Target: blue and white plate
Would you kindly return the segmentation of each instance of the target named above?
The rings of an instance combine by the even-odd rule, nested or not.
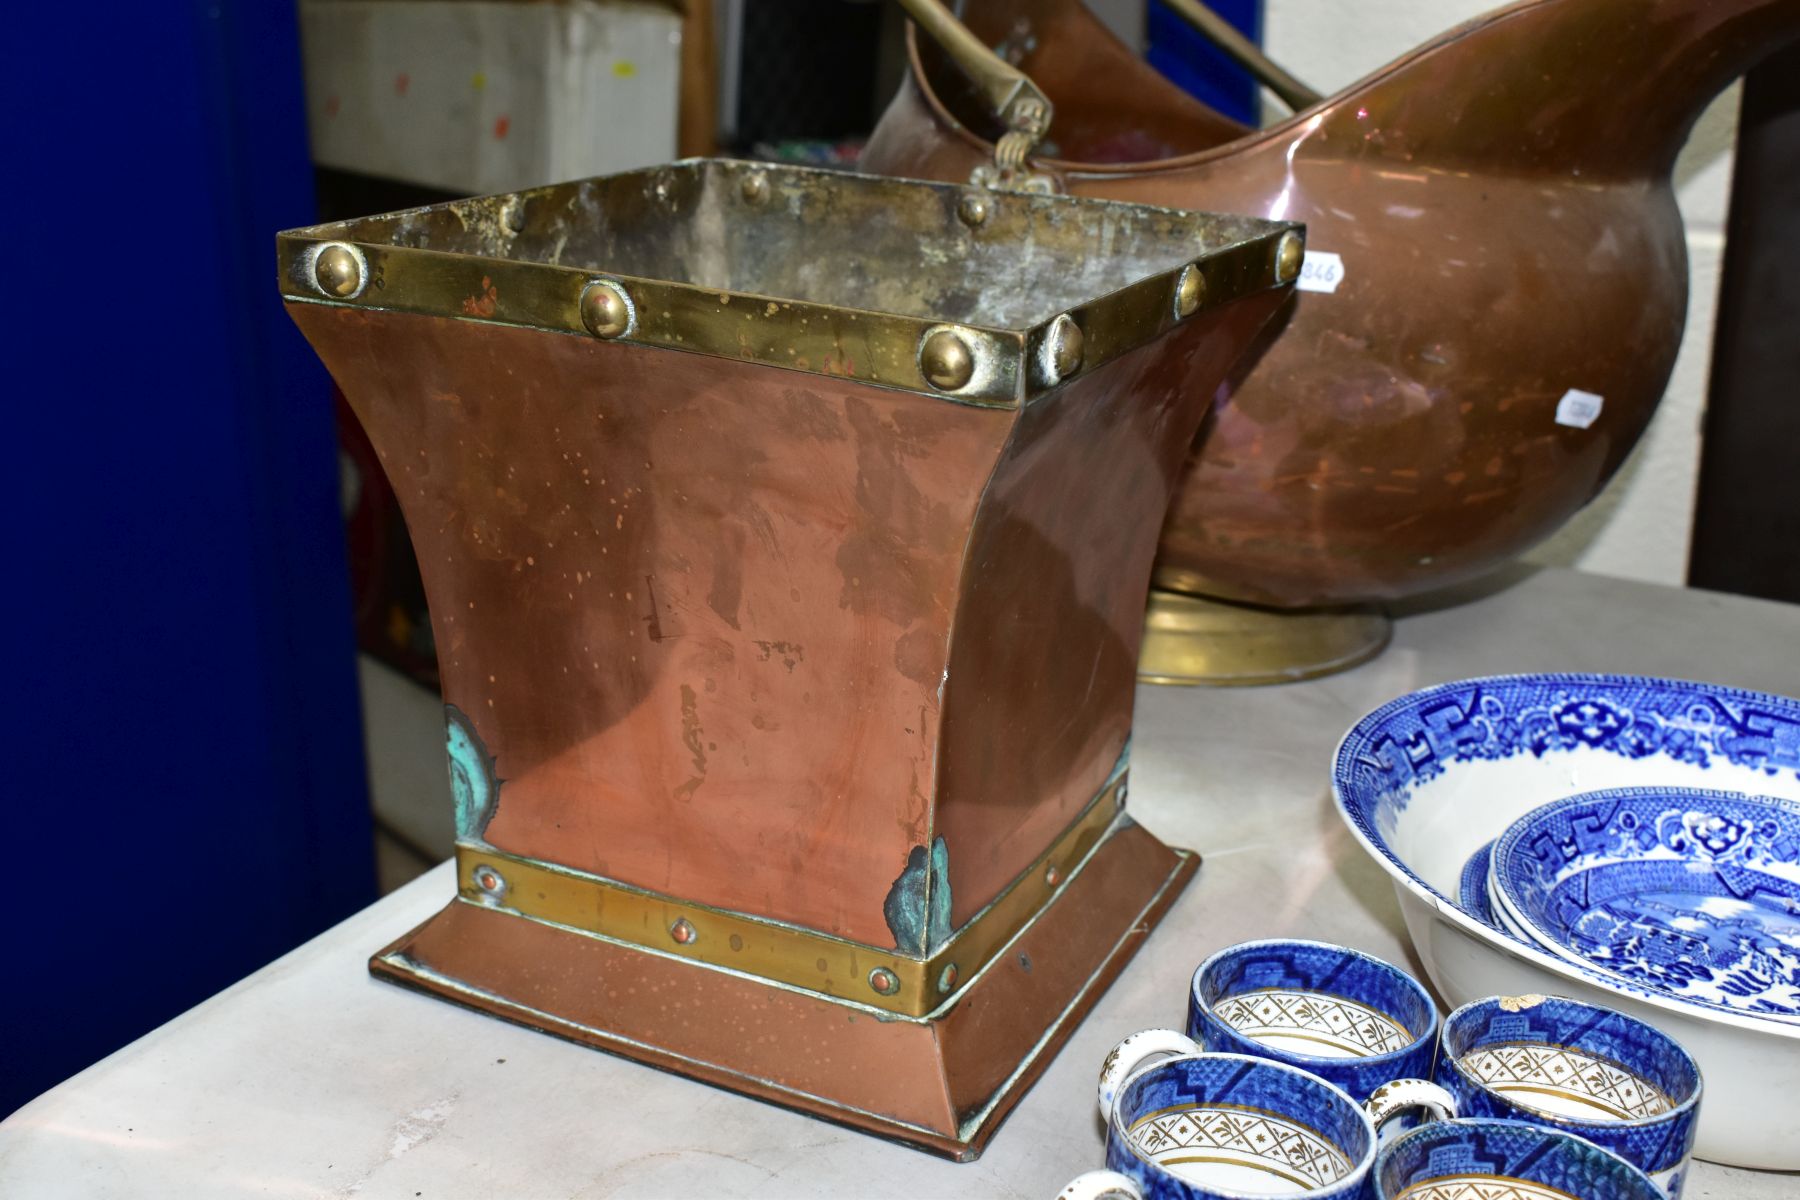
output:
[[[1495,844],[1489,871],[1496,900],[1529,937],[1562,956],[1701,1006],[1784,1019],[1800,1019],[1800,803],[1697,788],[1642,787],[1581,793],[1543,806],[1514,822]]]
[[[1347,733],[1336,754],[1332,790],[1351,833],[1391,876],[1414,947],[1441,996],[1453,1006],[1484,997],[1534,993],[1570,996],[1626,1012],[1661,1029],[1688,1048],[1705,1073],[1708,1099],[1700,1118],[1698,1156],[1735,1165],[1792,1171],[1800,1165],[1800,1020],[1703,1005],[1510,936],[1458,903],[1461,876],[1472,855],[1533,808],[1578,793],[1618,787],[1699,787],[1800,800],[1800,700],[1699,682],[1610,675],[1542,674],[1479,678],[1434,686],[1400,696],[1367,714]]]

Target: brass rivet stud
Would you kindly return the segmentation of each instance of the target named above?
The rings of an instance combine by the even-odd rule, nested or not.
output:
[[[939,330],[925,339],[920,350],[919,363],[922,374],[933,387],[945,391],[953,391],[968,384],[974,373],[974,356],[967,342],[955,332],[948,330]]]
[[[359,256],[346,245],[332,244],[324,247],[318,252],[314,262],[314,275],[317,285],[325,294],[339,298],[348,298],[360,291],[363,281],[363,267]]]
[[[681,918],[676,920],[670,928],[670,935],[675,942],[682,945],[689,945],[697,940],[697,931],[686,918]]]
[[[877,967],[871,971],[868,977],[869,984],[874,991],[883,996],[891,995],[898,990],[899,984],[897,976],[889,969],[882,967]]]
[[[958,965],[950,962],[943,969],[940,974],[937,985],[940,992],[946,994],[953,991],[960,977]]]
[[[1044,360],[1045,373],[1052,383],[1067,379],[1080,369],[1084,353],[1084,339],[1081,329],[1069,315],[1061,314],[1053,321],[1046,337]]]
[[[971,227],[978,227],[988,219],[991,211],[990,199],[981,192],[970,191],[963,194],[958,205],[958,215],[963,223]]]
[[[1058,868],[1054,863],[1047,866],[1045,873],[1045,881],[1049,886],[1054,887],[1059,885],[1062,877]]]
[[[759,205],[766,201],[770,194],[770,185],[766,174],[760,171],[750,173],[744,178],[741,185],[741,195],[745,202],[754,205]]]
[[[1198,310],[1204,295],[1205,287],[1204,278],[1196,264],[1188,264],[1181,271],[1176,284],[1174,296],[1174,307],[1177,318],[1186,318]]]
[[[1304,259],[1304,245],[1300,235],[1291,231],[1282,235],[1277,248],[1276,259],[1277,281],[1285,284],[1297,277]]]
[[[614,339],[629,332],[634,320],[633,307],[624,290],[616,283],[603,280],[589,284],[582,294],[579,307],[583,323],[590,332],[603,339]]]

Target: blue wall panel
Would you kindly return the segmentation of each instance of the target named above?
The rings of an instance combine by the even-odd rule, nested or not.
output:
[[[29,6],[12,14],[9,39],[30,66],[7,82],[15,152],[5,187],[10,266],[7,534],[11,767],[2,786],[11,834],[0,856],[7,906],[0,941],[9,983],[0,993],[0,1114],[306,939],[375,896],[328,380],[276,301],[273,234],[312,216],[293,2]]]
[[[1251,126],[1259,125],[1258,88],[1254,79],[1159,0],[1148,0],[1146,25],[1147,61],[1167,78],[1219,112]],[[1262,0],[1206,0],[1209,7],[1260,46],[1262,39]]]

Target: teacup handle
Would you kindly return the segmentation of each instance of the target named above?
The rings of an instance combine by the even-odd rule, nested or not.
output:
[[[1401,1113],[1414,1108],[1426,1109],[1429,1121],[1452,1120],[1459,1114],[1456,1098],[1441,1086],[1423,1079],[1399,1079],[1375,1088],[1363,1106],[1378,1134],[1384,1124]]]
[[[1151,1029],[1130,1035],[1114,1047],[1103,1064],[1098,1087],[1098,1107],[1103,1120],[1110,1117],[1113,1100],[1125,1079],[1148,1059],[1158,1055],[1196,1055],[1204,1052],[1199,1043],[1181,1033],[1166,1029]]]
[[[1142,1200],[1142,1196],[1133,1180],[1117,1172],[1106,1170],[1097,1170],[1085,1173],[1070,1181],[1058,1195],[1057,1200]]]

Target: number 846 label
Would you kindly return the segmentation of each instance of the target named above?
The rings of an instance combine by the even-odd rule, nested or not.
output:
[[[1308,249],[1305,253],[1302,268],[1295,286],[1302,291],[1334,293],[1346,275],[1342,258],[1336,253]]]

